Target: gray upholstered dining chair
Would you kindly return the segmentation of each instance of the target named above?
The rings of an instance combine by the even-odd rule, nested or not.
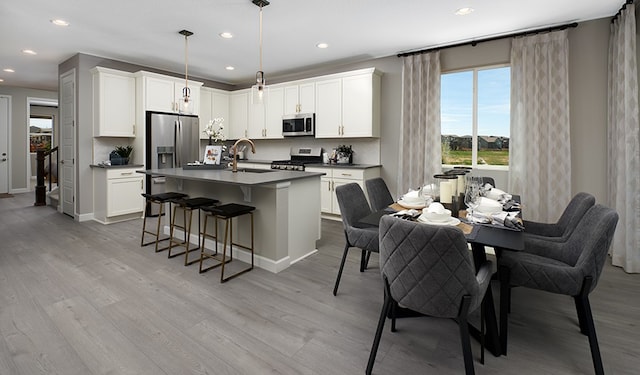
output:
[[[528,238],[535,238],[540,239],[541,237],[548,241],[559,241],[563,242],[567,240],[584,215],[596,203],[596,199],[592,194],[582,192],[575,195],[564,210],[556,223],[542,223],[524,220],[525,234]]]
[[[393,332],[395,325],[395,316],[392,312],[392,307],[399,305],[432,317],[447,318],[455,318],[459,326],[466,374],[475,374],[469,336],[467,315],[481,306],[491,279],[491,262],[487,261],[480,266],[477,273],[463,233],[459,228],[446,226],[435,226],[408,221],[384,215],[380,221],[379,235],[380,239],[380,264],[385,290],[385,297],[367,367],[366,374],[371,374],[386,319],[391,312]]]
[[[512,286],[520,286],[571,296],[574,300],[581,332],[588,336],[592,358],[596,374],[604,374],[592,313],[588,297],[597,285],[618,221],[618,215],[613,209],[597,204],[588,210],[566,242],[555,242],[547,241],[546,244],[550,249],[545,256],[534,254],[528,252],[504,251],[499,260],[499,273],[501,287],[500,300],[500,331],[502,352],[506,355],[508,328],[508,314],[510,307]]]
[[[336,187],[335,191],[341,214],[346,241],[345,247],[333,291],[334,296],[336,296],[349,249],[353,247],[360,248],[361,252],[360,273],[365,270],[371,252],[378,252],[378,227],[358,225],[358,221],[372,213],[371,209],[366,199],[365,194],[360,186],[356,183],[350,183]]]
[[[378,211],[382,210],[386,208],[390,205],[395,202],[385,182],[381,177],[365,180],[365,185],[367,190],[367,194],[373,211]]]

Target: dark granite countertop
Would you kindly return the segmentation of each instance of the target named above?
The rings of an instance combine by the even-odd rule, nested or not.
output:
[[[138,171],[138,173],[143,173],[149,175],[163,176],[171,178],[227,184],[236,185],[265,185],[314,177],[324,175],[324,173],[314,172],[291,171],[269,170],[258,170],[234,173],[228,169],[205,169],[201,170],[193,169],[170,168],[168,169],[155,169]],[[242,170],[242,166],[237,169]]]
[[[113,169],[124,168],[142,168],[145,166],[141,164],[137,164],[117,165],[112,165],[94,164],[90,164],[90,167],[93,168]]]

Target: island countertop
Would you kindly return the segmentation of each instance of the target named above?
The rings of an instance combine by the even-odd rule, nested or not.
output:
[[[238,168],[239,172],[235,173],[227,169],[194,169],[168,168],[166,169],[156,169],[142,170],[137,172],[155,176],[162,176],[184,180],[205,181],[234,185],[240,185],[251,186],[273,184],[283,182],[320,176],[324,175],[324,173],[316,172],[291,171],[269,170],[258,170],[258,172],[248,172],[240,171],[245,168]]]

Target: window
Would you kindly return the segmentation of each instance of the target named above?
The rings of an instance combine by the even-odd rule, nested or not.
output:
[[[448,165],[469,165],[474,167],[486,165],[497,166],[508,166],[509,158],[510,112],[510,67],[506,66],[482,68],[443,74],[441,78],[441,125],[442,163]]]
[[[44,149],[49,150],[51,146],[53,131],[53,116],[32,115],[29,122],[30,142],[30,152],[34,152],[39,149]]]

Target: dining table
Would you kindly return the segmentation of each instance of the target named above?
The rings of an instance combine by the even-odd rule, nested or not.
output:
[[[497,257],[503,249],[518,251],[524,250],[524,236],[523,231],[513,230],[495,225],[474,223],[465,219],[467,211],[461,210],[458,216],[462,219],[456,226],[462,231],[471,247],[473,259],[476,270],[487,260],[486,247],[493,247]],[[484,319],[486,330],[484,338],[486,348],[496,357],[502,354],[500,337],[493,298],[492,290],[489,286],[486,292],[486,299]],[[359,220],[357,225],[365,227],[378,227],[381,216],[393,214],[406,208],[395,202],[387,208],[373,212]],[[482,339],[481,330],[469,323],[470,334],[478,340]],[[407,316],[418,316],[421,314],[405,309],[400,309],[395,318]]]

